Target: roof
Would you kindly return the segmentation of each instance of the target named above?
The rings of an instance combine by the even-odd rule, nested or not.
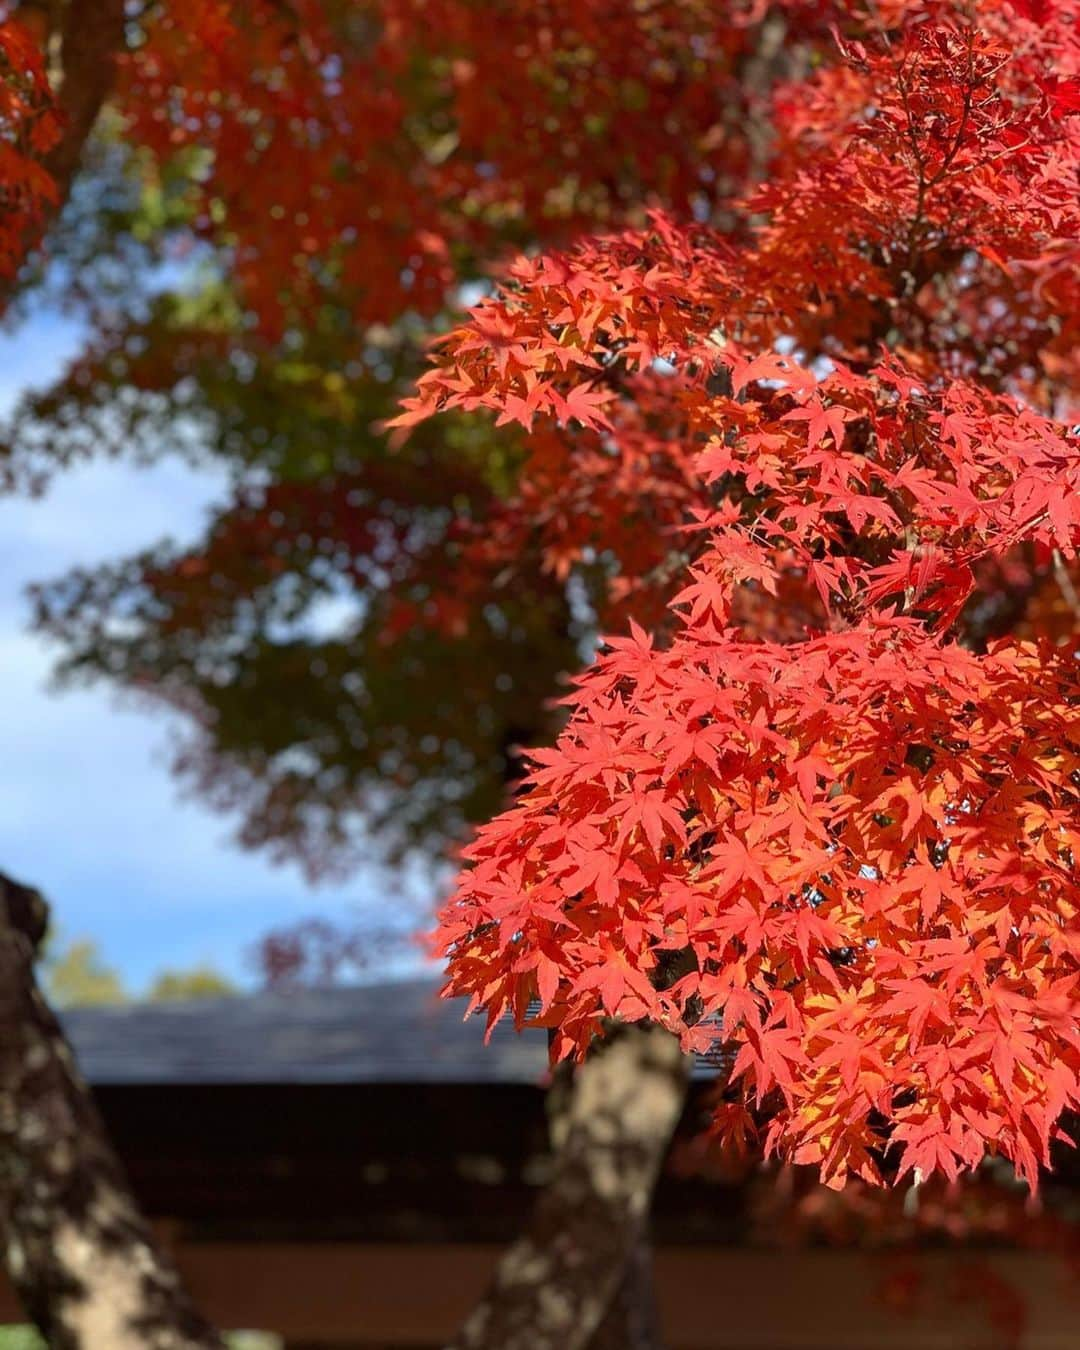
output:
[[[60,1016],[84,1075],[98,1085],[305,1083],[497,1083],[538,1085],[547,1068],[545,1035],[537,1030],[516,1034],[509,1020],[499,1023],[485,1047],[483,1018],[462,1019],[464,1003],[437,999],[438,984],[427,978],[360,986],[306,989],[179,1003],[68,1010]]]

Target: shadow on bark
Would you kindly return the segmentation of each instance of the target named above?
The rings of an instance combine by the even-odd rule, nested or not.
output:
[[[47,927],[48,907],[40,893],[0,875],[0,1233],[7,1270],[30,1316],[54,1350],[223,1350],[223,1342],[190,1303],[175,1270],[157,1245],[129,1190],[94,1103],[60,1027],[35,983],[34,961]]]
[[[621,1026],[597,1046],[568,1082],[557,1076],[550,1107],[555,1158],[554,1176],[539,1200],[528,1231],[504,1254],[490,1288],[449,1350],[615,1350],[658,1350],[659,1336],[651,1292],[651,1261],[647,1238],[648,1213],[653,1189],[684,1101],[687,1079],[686,1062],[676,1038],[660,1027]]]

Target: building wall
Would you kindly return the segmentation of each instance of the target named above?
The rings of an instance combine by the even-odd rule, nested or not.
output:
[[[657,1291],[670,1350],[973,1350],[1076,1350],[1080,1307],[1075,1269],[1055,1256],[1024,1253],[952,1254],[946,1252],[869,1254],[846,1251],[666,1247],[656,1254]],[[199,1304],[218,1325],[260,1327],[280,1333],[288,1350],[431,1350],[444,1345],[486,1284],[501,1249],[476,1245],[206,1243],[179,1245],[174,1254]],[[21,1320],[10,1288],[0,1286],[0,1322]]]

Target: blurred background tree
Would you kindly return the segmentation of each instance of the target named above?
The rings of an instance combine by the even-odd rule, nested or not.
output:
[[[157,3],[128,23],[128,50],[43,259],[27,273],[9,324],[44,300],[83,317],[86,350],[51,387],[23,399],[6,428],[8,490],[39,493],[65,468],[102,454],[150,464],[172,455],[225,470],[230,487],[199,542],[184,549],[167,540],[140,555],[42,584],[34,593],[36,626],[56,641],[62,682],[105,681],[184,714],[189,732],[172,765],[185,784],[239,821],[239,839],[320,876],[346,871],[372,849],[394,859],[418,848],[435,857],[498,806],[515,771],[514,751],[551,731],[550,701],[593,640],[613,574],[656,566],[668,545],[657,538],[656,473],[572,491],[552,446],[549,499],[524,503],[516,495],[524,442],[513,430],[449,417],[401,442],[382,430],[421,366],[424,343],[511,253],[666,205],[715,219],[761,163],[747,113],[768,82],[778,20],[740,2],[719,26],[709,5],[590,7],[554,0],[538,12],[505,5],[495,25],[484,3]],[[526,510],[534,519],[510,566],[497,544]],[[554,533],[564,540],[557,561],[545,549]],[[809,20],[810,44],[825,31]]]
[[[234,996],[237,992],[236,986],[210,964],[203,962],[187,970],[175,969],[164,969],[155,976],[142,1000],[153,1003],[189,1001],[204,999],[215,999]]]
[[[126,986],[119,970],[107,962],[95,941],[90,938],[63,939],[62,935],[49,941],[39,969],[42,986],[50,1005],[57,1009],[117,1005],[135,1001],[156,1003],[228,997],[238,993],[236,985],[208,962],[201,962],[187,969],[162,969],[153,978],[144,992],[133,994]]]
[[[105,963],[95,942],[87,937],[56,945],[50,941],[40,966],[40,976],[49,1001],[56,1008],[116,1005],[127,1001],[128,997],[119,971]]]

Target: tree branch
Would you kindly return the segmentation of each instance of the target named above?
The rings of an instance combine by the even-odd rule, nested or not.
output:
[[[85,145],[114,83],[117,59],[125,48],[125,0],[69,0],[63,18],[60,42],[61,81],[57,93],[57,101],[66,121],[61,139],[44,160],[44,165],[57,186],[57,212],[66,200]]]

